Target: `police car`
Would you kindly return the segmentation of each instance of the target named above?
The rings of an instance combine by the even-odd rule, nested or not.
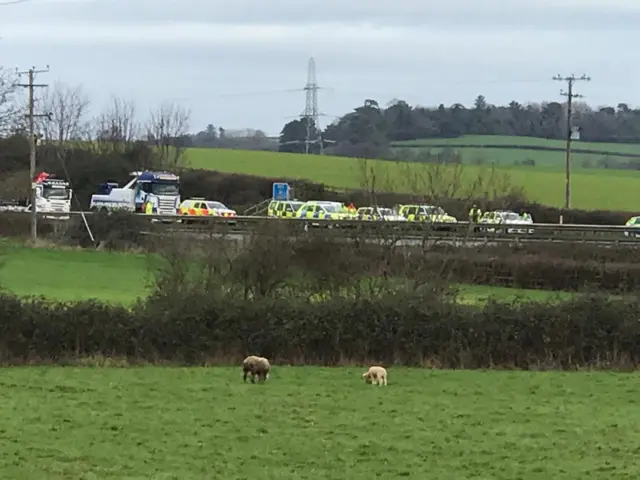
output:
[[[501,233],[505,231],[508,233],[513,233],[530,234],[534,233],[534,229],[529,226],[533,224],[533,219],[529,216],[525,217],[515,212],[507,210],[497,210],[484,213],[479,222],[483,231],[490,232]]]
[[[357,218],[352,214],[346,213],[344,210],[344,205],[338,202],[322,201],[311,201],[303,204],[296,213],[295,218],[314,220],[312,219],[327,220],[351,220]],[[312,222],[311,226],[320,226],[320,222]],[[330,228],[335,225],[328,225]]]
[[[450,230],[457,223],[457,219],[445,212],[442,207],[434,205],[401,205],[398,210],[399,214],[411,222],[421,222],[442,224],[435,229],[441,230]],[[451,224],[451,227],[444,225]]]
[[[268,206],[267,212],[267,216],[271,218],[295,218],[296,213],[299,209],[305,202],[299,201],[284,201],[272,200]]]
[[[231,219],[237,216],[237,214],[235,210],[229,208],[221,202],[208,200],[201,198],[195,197],[182,201],[178,210],[178,215],[185,216],[222,217]],[[191,219],[184,219],[182,223],[190,223]]]
[[[625,226],[630,228],[629,230],[624,232],[624,236],[631,237],[640,238],[640,216],[634,216],[626,222]]]
[[[359,220],[372,221],[407,221],[407,219],[401,215],[397,214],[390,208],[374,206],[369,207],[362,207],[358,208],[356,212],[356,216]]]

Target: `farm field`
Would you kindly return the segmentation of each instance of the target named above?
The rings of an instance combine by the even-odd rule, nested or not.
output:
[[[51,248],[29,248],[10,245],[0,249],[0,285],[8,291],[21,296],[33,295],[46,297],[53,300],[68,301],[84,300],[94,298],[108,303],[131,304],[135,302],[136,297],[146,297],[151,279],[150,270],[150,257],[143,254],[100,252],[77,250],[59,250]]]
[[[492,135],[465,135],[465,136],[447,139],[435,138],[395,142],[394,145],[401,146],[401,145],[428,146],[435,144],[447,144],[453,147],[457,145],[469,145],[473,144],[480,145],[516,145],[524,147],[544,147],[564,149],[566,144],[564,140],[558,140],[533,137]],[[573,141],[572,144],[574,149],[592,150],[602,152],[615,152],[627,154],[635,154],[640,155],[640,144],[608,143]]]
[[[452,145],[452,148],[460,153],[464,164],[472,165],[480,163],[488,165],[494,164],[501,167],[509,168],[525,166],[523,162],[535,162],[535,170],[540,169],[563,172],[565,167],[565,153],[561,151],[551,151],[501,148],[467,147],[456,147]],[[608,171],[601,168],[592,168],[606,155],[600,154],[572,153],[572,171],[581,172],[587,170],[595,170],[599,173]],[[434,154],[442,152],[445,148],[431,147],[423,147]],[[632,158],[612,157],[619,161],[628,161]]]
[[[390,367],[388,387],[366,386],[361,378],[362,368],[275,367],[269,382],[263,385],[243,384],[239,367],[187,368],[147,367],[131,368],[5,367],[0,382],[3,452],[0,462],[0,477],[9,479],[176,478],[183,480],[211,478],[366,480],[374,478],[397,478],[451,480],[467,478],[490,478],[496,480],[561,478],[566,480],[636,478],[640,415],[639,402],[640,377],[634,374],[471,371],[439,371]]]
[[[565,141],[530,137],[483,135],[470,135],[447,139],[437,138],[406,141],[393,143],[393,147],[421,147],[434,153],[444,150],[441,146],[445,145],[458,151],[461,155],[464,163],[474,164],[481,160],[487,164],[493,164],[509,167],[520,164],[525,161],[534,161],[536,168],[542,168],[565,171]],[[631,144],[602,143],[574,141],[572,147],[575,151],[572,155],[572,164],[574,171],[591,170],[598,165],[598,161],[606,157],[622,162],[633,160],[633,158],[617,156],[615,154],[637,155],[640,160],[640,145]],[[578,150],[591,150],[604,153],[583,153]],[[552,148],[558,151],[540,150],[534,148]],[[500,146],[505,148],[491,148],[490,146]],[[521,148],[508,148],[516,145]],[[604,169],[595,169],[602,173]],[[530,147],[535,149],[526,149]]]
[[[215,170],[225,173],[238,173],[280,179],[306,179],[340,189],[363,188],[366,184],[362,160],[327,156],[311,156],[273,152],[220,149],[188,149],[187,160],[191,168]],[[640,209],[636,192],[640,177],[640,172],[632,171],[595,169],[580,169],[572,174],[572,208],[634,211]],[[431,165],[376,160],[366,160],[367,171],[372,170],[378,179],[378,190],[409,192],[444,189],[451,184],[454,167],[441,167],[437,181],[431,184],[425,179],[434,172]],[[513,186],[522,186],[529,200],[556,207],[564,205],[564,173],[558,168],[510,166],[496,169],[501,174],[506,174]],[[462,184],[468,185],[478,178],[489,179],[490,171],[489,166],[464,165],[461,172]]]
[[[43,296],[52,300],[69,301],[96,299],[104,302],[128,305],[135,303],[136,299],[146,297],[150,290],[154,260],[150,255],[127,253],[101,252],[82,250],[61,250],[50,248],[29,248],[17,246],[5,246],[0,252],[0,285],[10,292],[22,296]],[[490,297],[506,301],[521,299],[543,301],[556,299],[566,299],[574,295],[567,292],[556,292],[470,285],[460,285],[460,301],[469,304],[482,304]]]

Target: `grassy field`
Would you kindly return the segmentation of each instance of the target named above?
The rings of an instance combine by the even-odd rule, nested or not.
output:
[[[21,296],[37,295],[60,301],[69,301],[95,299],[106,302],[129,305],[149,294],[152,277],[154,258],[147,255],[126,253],[98,252],[85,250],[61,250],[45,248],[27,248],[16,246],[7,246],[0,251],[0,285],[9,291]],[[469,304],[481,304],[491,297],[507,301],[515,301],[520,298],[540,301],[570,298],[572,294],[565,292],[555,292],[469,285],[460,285],[460,301]]]
[[[518,145],[524,147],[547,147],[560,149],[564,150],[566,143],[564,140],[556,140],[533,137],[511,136],[485,135],[467,135],[461,137],[446,139],[440,139],[436,138],[415,140],[394,143],[394,145],[421,146],[427,147],[436,144],[446,144],[454,147],[457,145],[502,145],[506,146],[513,145]],[[600,152],[613,152],[640,155],[640,144],[606,143],[575,141],[572,144],[574,149],[594,150]]]
[[[221,172],[247,174],[280,179],[307,179],[337,188],[363,188],[369,184],[363,171],[364,161],[342,157],[318,156],[272,152],[217,149],[190,149],[187,153],[188,165],[193,168],[216,170]],[[598,209],[635,211],[640,209],[640,203],[636,192],[640,183],[640,172],[632,171],[593,169],[581,169],[572,174],[572,207],[590,210]],[[434,181],[427,180],[434,172],[434,167],[429,165],[367,160],[367,171],[373,171],[377,179],[377,190],[417,193],[428,191],[442,191],[447,189],[455,175],[452,167],[440,169],[440,176]],[[511,185],[521,186],[530,200],[553,206],[562,206],[564,202],[564,173],[554,167],[511,167],[500,167],[499,172],[508,176]],[[461,182],[465,191],[478,178],[489,180],[491,172],[488,166],[464,165],[461,172]],[[483,193],[479,189],[474,193]]]
[[[518,166],[525,161],[534,161],[536,168],[541,168],[564,171],[565,165],[565,141],[528,137],[483,135],[470,135],[447,139],[425,139],[394,143],[394,147],[422,147],[434,153],[442,151],[445,145],[458,151],[462,156],[462,162],[469,164],[475,164],[481,162],[488,164],[494,164],[506,167]],[[634,159],[626,157],[616,156],[616,154],[627,154],[640,155],[640,144],[630,144],[602,143],[573,141],[572,167],[574,171],[590,170],[598,166],[598,162],[605,157],[618,162],[626,162]],[[549,151],[529,149],[525,147],[540,148],[554,148],[558,151]],[[579,150],[592,150],[603,153],[584,153]],[[517,145],[522,148],[506,148],[513,145]],[[490,148],[489,146],[501,146],[505,148]]]
[[[640,378],[635,374],[436,371],[390,367],[387,388],[365,385],[360,376],[363,368],[275,367],[271,381],[264,385],[242,384],[240,368],[83,368],[29,367],[4,369],[0,383],[3,455],[0,460],[0,477],[8,479],[181,479],[361,480],[398,478],[448,480],[479,478],[497,480],[528,479],[586,479],[637,478],[639,403]]]
[[[45,248],[26,248],[14,246],[5,246],[0,252],[0,285],[9,291],[21,296],[36,295],[63,301],[84,300],[94,298],[111,303],[131,304],[139,297],[146,297],[151,278],[150,259],[147,255],[75,250],[61,250]]]

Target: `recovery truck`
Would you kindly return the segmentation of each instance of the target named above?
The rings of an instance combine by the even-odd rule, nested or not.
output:
[[[117,183],[107,182],[101,185],[98,194],[91,195],[90,210],[106,211],[123,210],[139,213],[144,213],[144,204],[148,201],[152,203],[154,214],[165,215],[177,215],[180,203],[179,176],[169,172],[161,172],[146,171],[142,172],[131,172],[132,179],[122,188]]]
[[[58,219],[68,219],[71,208],[72,191],[69,182],[65,180],[56,178],[55,175],[45,172],[41,172],[34,180],[33,185],[35,189],[36,212]],[[19,211],[26,212],[31,211],[31,206],[30,199],[27,199],[23,202],[14,201],[0,203],[0,210],[7,211]]]

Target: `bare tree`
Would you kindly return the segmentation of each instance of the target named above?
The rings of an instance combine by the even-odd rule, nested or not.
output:
[[[42,119],[39,123],[39,128],[45,140],[57,142],[60,146],[72,139],[78,139],[85,136],[89,126],[83,121],[90,102],[80,86],[71,86],[57,82],[52,89],[48,89],[41,100],[42,105],[41,110],[51,114],[51,119]]]
[[[15,125],[19,110],[15,98],[16,89],[15,82],[16,80],[15,75],[0,67],[0,135],[4,134],[11,130]]]
[[[188,110],[173,102],[165,102],[159,106],[157,110],[151,112],[150,118],[146,128],[148,140],[157,147],[163,167],[173,169],[183,166],[185,160],[184,155],[187,146],[184,141],[185,137],[188,133],[190,114]]]
[[[136,109],[133,102],[116,97],[113,97],[110,103],[97,118],[95,122],[93,136],[92,140],[98,151],[122,153],[128,150],[136,140],[139,133],[139,125],[136,119]]]
[[[358,160],[357,166],[361,189],[367,192],[367,196],[369,197],[369,201],[372,205],[377,204],[377,194],[382,193],[387,193],[395,191],[397,187],[395,180],[393,168],[396,166],[394,162],[375,159],[362,158]]]

